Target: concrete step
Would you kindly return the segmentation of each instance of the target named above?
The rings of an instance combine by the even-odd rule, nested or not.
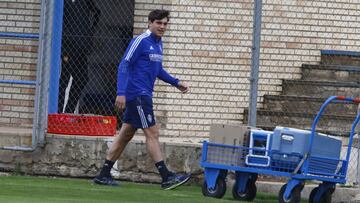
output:
[[[257,111],[257,127],[266,126],[283,126],[296,128],[303,129],[311,129],[312,124],[316,115],[315,113],[305,113],[289,112],[266,110],[261,109]],[[348,136],[351,128],[351,125],[355,119],[356,115],[334,115],[324,114],[320,120],[317,126],[317,131],[321,132],[325,132],[330,134],[344,136]],[[248,123],[247,118],[248,111],[246,110],[244,113],[244,123]]]
[[[276,95],[264,95],[264,109],[276,111],[293,112],[313,113],[317,113],[320,109],[321,105],[325,102],[327,98],[300,96]],[[328,114],[338,114],[343,115],[352,114],[356,114],[358,106],[352,103],[346,103],[340,102],[342,103],[330,103],[323,113]]]
[[[350,97],[359,97],[360,93],[360,84],[352,82],[332,82],[328,81],[298,80],[283,80],[282,87],[283,87],[282,94],[285,95],[302,96],[321,97],[326,98],[332,95],[340,95]]]
[[[32,145],[32,129],[30,128],[25,128],[5,127],[0,127],[0,148],[7,147],[16,147],[14,146],[23,147],[31,147]]]
[[[347,51],[329,50],[321,50],[321,64],[332,65],[336,65],[340,64],[341,65],[360,66],[360,52]]]
[[[315,65],[303,64],[302,67],[302,80],[328,81],[352,82],[360,83],[360,66],[355,66],[333,65]]]

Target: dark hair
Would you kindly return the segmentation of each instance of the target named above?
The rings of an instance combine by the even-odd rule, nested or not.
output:
[[[164,18],[168,18],[167,19],[169,22],[169,18],[170,12],[166,10],[164,10],[157,9],[152,11],[151,11],[148,16],[148,20],[151,22],[153,22],[155,20],[160,20]]]

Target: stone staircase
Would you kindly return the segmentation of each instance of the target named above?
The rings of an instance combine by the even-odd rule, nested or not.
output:
[[[298,80],[283,80],[282,87],[282,91],[280,95],[264,95],[264,99],[263,108],[257,110],[257,127],[270,130],[277,126],[293,127],[303,129],[311,129],[311,125],[322,103],[331,95],[342,95],[350,97],[360,97],[360,52],[335,51],[325,50],[321,52],[321,61],[319,65],[313,65],[303,64],[301,68],[302,70],[302,77]],[[357,105],[333,103],[328,106],[318,124],[318,130],[322,132],[337,135],[347,136],[351,130],[351,125],[357,114]],[[248,111],[244,111],[244,123],[247,123]]]

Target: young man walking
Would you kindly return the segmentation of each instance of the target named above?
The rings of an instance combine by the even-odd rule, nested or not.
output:
[[[165,190],[170,190],[185,183],[190,178],[190,174],[182,175],[178,175],[168,170],[163,160],[159,144],[159,128],[155,123],[155,117],[153,111],[152,95],[155,81],[158,78],[178,88],[182,93],[186,93],[189,88],[186,83],[175,78],[166,72],[163,68],[162,64],[163,54],[162,56],[163,48],[161,39],[165,32],[169,21],[169,11],[163,10],[154,10],[149,13],[148,20],[148,30],[131,41],[123,57],[118,69],[117,96],[115,103],[116,107],[120,110],[126,109],[124,115],[123,124],[118,135],[114,140],[110,148],[100,174],[94,179],[94,183],[105,185],[119,185],[110,175],[110,171],[116,161],[120,156],[127,144],[133,137],[137,129],[141,128],[145,133],[147,151],[153,160],[162,178],[161,188]]]

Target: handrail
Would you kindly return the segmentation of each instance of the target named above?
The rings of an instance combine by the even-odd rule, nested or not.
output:
[[[0,32],[0,37],[5,38],[15,38],[32,39],[39,39],[40,37],[40,35],[38,34],[17,33],[5,32]],[[36,81],[18,80],[0,80],[0,83],[12,84],[29,85],[36,85]]]
[[[315,118],[312,124],[310,139],[305,155],[305,157],[309,157],[311,153],[312,146],[316,132],[316,127],[319,120],[326,107],[332,102],[335,101],[343,101],[355,103],[359,104],[360,102],[360,98],[350,98],[343,96],[330,96],[323,104],[320,109]],[[347,152],[346,159],[347,163],[348,163],[350,156],[351,148],[355,131],[355,128],[360,120],[360,114],[358,114],[352,125],[350,134],[349,138],[349,142]],[[308,171],[308,160],[306,160],[305,167],[305,173],[309,172]],[[346,170],[347,168],[349,166],[346,166]]]
[[[0,38],[10,38],[21,39],[40,40],[40,34],[22,33],[1,32],[0,33]],[[35,132],[35,126],[33,125],[32,141],[32,145],[31,147],[17,146],[8,146],[0,147],[0,150],[21,151],[27,152],[31,152],[35,150],[37,146],[36,136],[34,132]],[[38,85],[36,81],[22,80],[6,80],[2,79],[4,80],[0,80],[0,83],[11,84],[29,85],[33,86],[34,85],[38,90]],[[44,5],[45,5],[44,1],[42,1],[41,6],[42,10],[41,15],[41,19],[42,23],[43,23],[45,11],[44,10]]]
[[[0,83],[12,84],[27,85],[36,85],[36,81],[20,80],[0,80]]]
[[[40,38],[39,34],[35,34],[17,33],[12,33],[0,32],[0,37],[5,38],[13,38],[32,39],[38,39]],[[0,84],[12,84],[27,85],[36,86],[36,81],[22,80],[0,80]],[[1,150],[22,151],[31,152],[35,150],[35,148],[34,144],[32,144],[33,145],[32,147],[14,146],[8,146],[0,147]],[[34,135],[32,135],[32,140],[34,140]]]
[[[0,32],[0,37],[13,38],[23,38],[27,39],[25,38],[34,39],[39,39],[39,34],[34,34],[28,33],[30,34],[24,33],[18,33],[4,32]]]

